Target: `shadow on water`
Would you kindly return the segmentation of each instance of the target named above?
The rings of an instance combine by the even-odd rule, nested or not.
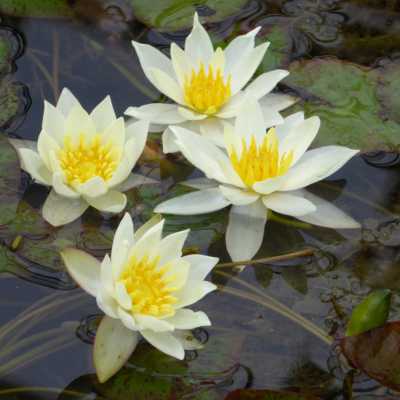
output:
[[[19,172],[18,159],[4,139],[0,144],[0,230],[0,399],[170,399],[174,398],[221,399],[232,390],[246,388],[288,390],[328,399],[387,399],[392,394],[367,377],[353,375],[336,350],[291,321],[263,306],[264,294],[274,297],[333,336],[340,334],[351,309],[374,287],[399,288],[400,204],[399,153],[368,152],[354,159],[335,175],[311,188],[313,192],[335,203],[362,223],[363,229],[358,233],[319,228],[284,217],[271,215],[263,245],[257,257],[265,257],[312,247],[316,256],[288,262],[249,266],[240,273],[233,269],[224,269],[224,274],[213,272],[212,279],[222,289],[203,300],[202,307],[210,316],[214,326],[197,333],[208,343],[203,351],[189,353],[184,362],[173,360],[142,343],[126,367],[107,384],[100,385],[93,376],[91,348],[98,321],[98,310],[94,302],[74,285],[65,272],[58,251],[67,246],[77,246],[101,258],[110,249],[112,236],[121,216],[107,218],[90,209],[79,221],[58,229],[52,228],[41,218],[39,210],[47,191]],[[130,45],[132,39],[150,43],[166,52],[170,41],[182,42],[187,32],[182,25],[174,32],[147,26],[138,9],[135,15],[128,0],[64,1],[59,9],[23,9],[5,7],[0,28],[0,128],[6,135],[35,140],[40,132],[44,98],[54,103],[64,85],[69,87],[89,110],[108,94],[112,94],[117,113],[121,115],[128,105],[140,105],[150,101],[165,101],[146,80]],[[394,56],[400,51],[400,10],[396,2],[371,1],[251,0],[218,21],[210,1],[200,1],[196,9],[202,17],[210,19],[207,26],[218,43],[261,24],[263,34],[279,43],[278,49],[271,45],[273,57],[265,61],[265,68],[288,67],[293,60],[308,60],[328,55],[365,66],[375,66],[380,58]],[[159,185],[131,190],[128,194],[129,210],[139,225],[149,217],[154,206],[167,196],[184,192],[177,183],[197,173],[178,156],[167,157],[161,154],[159,137],[153,136],[148,144],[139,166],[141,172],[159,181]],[[228,262],[224,241],[227,213],[223,211],[205,216],[167,218],[167,230],[171,232],[187,226],[193,229],[187,247],[192,251],[205,251]],[[157,24],[174,24],[181,9],[162,11],[153,18]],[[392,312],[394,318],[400,318],[400,302],[394,301]]]

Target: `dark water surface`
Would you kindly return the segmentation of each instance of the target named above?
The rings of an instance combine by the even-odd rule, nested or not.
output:
[[[312,247],[317,256],[273,265],[249,266],[240,274],[228,268],[212,274],[212,280],[222,288],[209,296],[199,304],[213,322],[213,326],[195,333],[207,344],[203,351],[189,353],[185,362],[174,361],[143,344],[139,346],[126,369],[104,386],[96,382],[91,358],[93,337],[99,311],[94,301],[77,288],[64,271],[57,251],[68,245],[76,245],[100,257],[110,249],[112,234],[121,217],[104,218],[94,210],[87,211],[80,221],[59,229],[51,228],[42,220],[38,211],[47,193],[44,187],[33,184],[27,175],[17,173],[16,159],[1,156],[0,241],[0,399],[108,399],[112,400],[149,399],[223,399],[227,393],[239,388],[300,390],[327,399],[397,399],[394,393],[361,374],[352,375],[337,350],[289,319],[264,306],[270,295],[334,336],[341,333],[352,308],[374,288],[389,288],[397,292],[400,287],[400,172],[398,153],[380,150],[396,150],[400,140],[396,136],[400,101],[391,98],[397,86],[385,85],[384,110],[376,113],[379,123],[390,124],[377,142],[369,140],[360,127],[350,125],[358,120],[367,128],[371,125],[365,115],[377,110],[344,107],[342,116],[352,118],[339,144],[359,145],[365,151],[329,179],[313,186],[311,190],[334,203],[363,224],[362,230],[355,233],[314,227],[291,219],[275,216],[268,223],[263,245],[257,257],[271,256]],[[172,40],[182,43],[187,31],[165,31],[159,27],[175,21],[173,11],[159,16],[156,29],[147,26],[133,13],[128,0],[66,1],[75,11],[73,18],[64,11],[50,13],[47,18],[32,17],[20,8],[2,8],[0,0],[0,51],[6,45],[6,56],[0,64],[0,128],[9,136],[36,139],[40,131],[44,98],[54,103],[63,87],[68,87],[89,110],[110,93],[119,116],[130,105],[139,105],[158,100],[160,96],[145,79],[130,43],[134,39],[167,49]],[[377,71],[396,65],[400,49],[400,6],[397,1],[329,0],[256,1],[252,0],[221,20],[206,26],[218,43],[259,25],[272,43],[272,55],[264,61],[263,68],[291,68],[297,60],[312,62],[322,57],[346,67],[355,62],[357,71]],[[160,181],[160,185],[131,190],[128,194],[130,211],[138,225],[149,217],[155,205],[168,195],[183,192],[177,182],[198,174],[178,156],[166,157],[161,153],[159,135],[153,135],[140,162],[140,171]],[[188,247],[228,260],[223,237],[227,219],[226,210],[205,216],[168,218],[167,229],[171,232],[189,226],[192,230]],[[333,107],[361,97],[362,86],[337,94],[344,96]],[[206,17],[216,14],[209,2],[199,1],[197,11]],[[279,89],[303,95],[303,88],[284,81]],[[394,297],[391,313],[393,319],[400,318],[400,301]],[[339,113],[336,109],[326,117],[335,127]],[[313,112],[314,106],[304,94],[306,112]],[[355,82],[352,78],[337,76],[338,81]],[[330,141],[326,131],[322,142]]]

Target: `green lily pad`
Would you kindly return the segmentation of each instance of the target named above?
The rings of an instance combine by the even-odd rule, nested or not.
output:
[[[2,0],[0,4],[0,14],[2,14],[19,17],[42,17],[46,18],[61,17],[69,17],[73,15],[72,9],[68,0]]]
[[[130,0],[136,17],[142,22],[149,26],[164,31],[176,31],[190,28],[193,23],[193,16],[196,11],[200,14],[202,22],[207,23],[212,23],[219,22],[229,17],[239,14],[242,9],[248,2],[248,0],[157,0],[150,2],[146,0]]]
[[[314,146],[337,144],[360,149],[364,151],[385,150],[395,150],[400,144],[400,125],[393,120],[387,118],[388,111],[378,95],[380,91],[382,72],[332,58],[322,58],[291,63],[290,74],[285,80],[285,84],[299,95],[303,100],[290,109],[288,113],[300,110],[304,110],[307,116],[316,115],[320,116],[322,122],[319,134],[314,142]]]

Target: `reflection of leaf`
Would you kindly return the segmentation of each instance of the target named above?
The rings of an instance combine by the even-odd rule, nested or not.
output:
[[[307,115],[320,115],[322,124],[314,146],[336,144],[362,149],[363,151],[391,148],[400,144],[399,125],[393,121],[382,117],[382,106],[377,96],[379,76],[377,71],[350,63],[331,58],[323,58],[296,62],[291,64],[289,77],[285,79],[285,83],[302,97],[303,102],[295,107],[295,109],[304,109]]]
[[[247,389],[239,389],[230,393],[224,400],[317,400],[317,397],[290,392],[269,390],[265,389],[261,390]]]
[[[382,384],[396,390],[400,390],[400,356],[398,350],[400,346],[400,322],[390,322],[381,327],[369,331],[356,336],[344,337],[341,342],[341,347],[344,354],[353,366],[359,369]]]
[[[304,266],[298,265],[290,266],[283,267],[282,272],[282,277],[288,285],[294,289],[302,294],[306,294],[308,290],[307,277],[306,272]]]
[[[273,272],[271,268],[267,266],[261,265],[253,265],[254,272],[256,277],[257,281],[262,287],[267,288],[270,284],[272,280],[273,276]]]
[[[194,12],[198,11],[204,22],[218,22],[233,15],[238,14],[249,0],[155,0],[151,2],[144,0],[130,0],[136,17],[144,23],[150,26],[161,30],[174,31],[185,29],[192,26],[193,16]]]

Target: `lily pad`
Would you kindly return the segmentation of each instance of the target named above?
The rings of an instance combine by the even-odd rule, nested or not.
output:
[[[400,321],[386,323],[384,326],[363,333],[359,335],[342,338],[341,347],[344,354],[352,365],[354,367],[362,371],[370,377],[384,385],[398,391],[400,390]]]
[[[313,396],[305,395],[292,392],[280,391],[269,390],[263,389],[264,390],[244,389],[239,389],[230,393],[224,400],[318,400],[318,398]]]
[[[378,95],[380,90],[382,71],[368,68],[331,58],[319,58],[291,63],[290,74],[285,81],[286,85],[293,90],[301,97],[302,101],[290,109],[289,113],[304,109],[307,116],[316,115],[320,116],[322,123],[319,134],[314,142],[314,146],[337,144],[360,149],[365,151],[397,149],[400,144],[400,125],[395,121],[388,118],[388,114],[385,106]]]
[[[164,31],[176,31],[191,28],[193,21],[193,15],[197,10],[203,23],[212,23],[219,22],[229,17],[239,14],[242,9],[248,2],[248,0],[155,0],[150,2],[146,0],[130,0],[136,17],[142,22],[151,27]]]
[[[0,14],[2,14],[19,17],[42,17],[46,18],[55,17],[69,17],[73,15],[72,9],[68,0],[2,0],[0,4]]]

